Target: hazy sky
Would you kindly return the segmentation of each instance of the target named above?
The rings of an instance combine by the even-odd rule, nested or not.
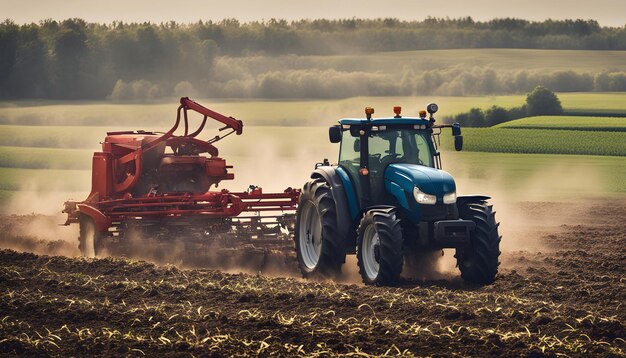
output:
[[[116,20],[139,22],[147,21],[158,22],[173,20],[180,22],[195,22],[199,20],[218,20],[226,18],[236,18],[242,21],[261,20],[275,18],[293,19],[338,18],[366,18],[393,17],[405,20],[421,20],[428,16],[443,17],[452,17],[471,16],[479,21],[498,17],[514,17],[532,20],[577,18],[598,20],[602,25],[623,27],[626,23],[626,0],[432,0],[388,0],[384,1],[362,0],[226,0],[219,1],[207,0],[181,0],[177,1],[153,0],[0,0],[0,19],[10,18],[19,23],[34,22],[47,18],[60,19],[79,17],[92,22],[109,22]]]

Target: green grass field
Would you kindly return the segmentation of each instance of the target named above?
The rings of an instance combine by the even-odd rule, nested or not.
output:
[[[464,128],[465,152],[445,152],[443,156],[444,169],[450,171],[461,184],[469,185],[467,192],[495,179],[497,186],[524,196],[525,188],[536,184],[538,194],[547,180],[556,194],[584,192],[590,195],[603,195],[609,193],[626,193],[626,143],[624,131],[626,118],[558,116],[526,118],[504,124],[496,128]],[[101,102],[34,102],[24,101],[0,103],[0,202],[8,202],[13,198],[28,193],[27,200],[37,206],[41,197],[51,198],[55,208],[68,196],[80,199],[86,195],[90,187],[91,152],[98,149],[107,131],[131,129],[165,130],[174,120],[176,101],[172,101],[145,104]],[[235,166],[236,180],[231,183],[224,183],[223,187],[242,191],[249,184],[263,185],[267,190],[280,190],[287,186],[301,186],[316,163],[325,158],[336,161],[338,147],[328,142],[327,127],[343,117],[363,117],[363,107],[374,106],[378,117],[391,116],[393,105],[402,105],[404,115],[414,115],[429,102],[437,102],[440,106],[439,116],[466,111],[473,107],[487,108],[493,105],[508,107],[522,105],[525,96],[485,96],[481,97],[359,97],[339,100],[255,101],[225,100],[198,100],[211,108],[243,120],[245,124],[244,136],[232,136],[219,143],[220,154]],[[609,111],[626,113],[626,94],[584,93],[558,94],[565,108],[599,113]],[[445,149],[450,149],[450,132],[445,130],[441,137]],[[570,183],[571,178],[587,178],[594,185],[582,185],[581,179]]]
[[[0,128],[0,146],[28,147],[51,148],[71,148],[69,149],[84,148],[96,149],[101,146],[99,144],[104,138],[108,129],[103,127],[58,126],[31,126],[9,125],[2,125]]]
[[[500,191],[504,195],[522,200],[546,200],[568,198],[575,198],[579,196],[610,195],[617,193],[626,196],[626,160],[622,157],[581,155],[525,154],[478,152],[456,152],[444,151],[442,155],[443,169],[453,174],[458,183],[460,193]]]
[[[9,168],[0,168],[0,190],[9,191],[31,190],[38,191],[88,191],[91,184],[91,175],[89,170],[59,170],[47,169],[43,170],[39,169]]]
[[[421,96],[413,97],[359,97],[335,100],[286,100],[280,101],[258,100],[227,100],[199,99],[199,102],[219,112],[241,119],[248,126],[327,126],[344,117],[362,117],[365,106],[375,107],[377,116],[393,115],[392,107],[398,105],[403,107],[403,114],[407,116],[415,115],[430,102],[438,103],[440,108],[439,118],[467,111],[473,107],[485,109],[495,105],[508,108],[522,105],[526,99],[523,95],[506,96],[454,97]],[[83,102],[23,101],[0,102],[0,138],[16,135],[7,125],[29,126],[29,128],[19,128],[20,132],[34,131],[36,127],[50,126],[93,127],[90,131],[101,137],[107,131],[122,129],[162,130],[173,124],[176,115],[177,99],[172,100],[150,103]],[[558,93],[565,110],[605,113],[626,113],[626,93]],[[49,137],[64,136],[63,129],[51,129]],[[27,134],[18,133],[22,137]]]
[[[570,130],[593,131],[605,131],[626,132],[626,118],[604,117],[565,116],[536,116],[510,121],[494,126],[496,128],[521,129],[551,129]]]
[[[605,114],[618,113],[622,114],[626,112],[626,94],[622,92],[606,93],[598,93],[593,92],[589,93],[558,93],[558,96],[566,113],[569,112],[584,112]]]
[[[197,99],[200,103],[218,112],[243,120],[246,126],[329,126],[344,117],[359,117],[364,115],[364,108],[370,106],[376,108],[376,116],[393,116],[392,106],[402,106],[404,115],[414,116],[430,102],[435,102],[439,104],[442,116],[463,112],[473,107],[487,108],[496,105],[509,107],[521,105],[526,100],[524,96],[440,97],[432,97],[361,97],[333,100],[285,100],[281,101],[261,100],[229,100]],[[47,126],[57,127],[62,126],[83,126],[96,127],[91,130],[103,132],[122,129],[162,130],[172,125],[176,117],[177,98],[161,102],[137,104],[133,103],[98,102],[40,102],[24,101],[4,102],[0,103],[0,125],[12,125],[38,127]],[[62,129],[54,129],[53,135],[62,135]]]
[[[93,151],[81,149],[40,148],[28,147],[12,147],[0,146],[0,168],[14,168],[37,169],[90,169],[91,165],[91,156]]]

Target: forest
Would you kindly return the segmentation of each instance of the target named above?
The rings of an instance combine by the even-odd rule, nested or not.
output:
[[[303,20],[297,21],[276,20],[242,23],[234,19],[183,24],[171,22],[157,24],[113,22],[109,24],[89,23],[81,19],[48,20],[22,25],[6,20],[0,24],[0,99],[34,98],[55,99],[150,99],[197,92],[209,97],[270,98],[290,97],[309,98],[332,98],[365,95],[401,95],[424,94],[457,95],[504,93],[523,93],[541,84],[557,91],[626,91],[626,73],[609,69],[598,72],[565,71],[544,73],[495,71],[489,68],[455,67],[418,72],[404,71],[402,78],[372,71],[358,71],[348,66],[342,70],[301,68],[295,62],[303,56],[314,57],[317,64],[323,64],[328,56],[366,54],[380,52],[452,49],[497,49],[501,48],[565,50],[626,50],[626,28],[603,27],[593,20],[549,20],[537,22],[511,18],[496,19],[482,22],[467,17],[456,19],[428,18],[422,21],[402,21],[390,18],[384,19]],[[231,65],[244,58],[277,58],[285,58],[289,71],[258,71],[245,78],[225,78],[230,73],[238,73],[240,69]]]

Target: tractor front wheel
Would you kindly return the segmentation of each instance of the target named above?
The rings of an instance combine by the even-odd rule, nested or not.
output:
[[[363,217],[358,228],[358,237],[357,258],[360,274],[364,283],[370,285],[394,285],[399,279],[403,265],[403,239],[400,221],[396,216],[394,208],[378,208],[369,210]]]
[[[97,257],[101,252],[103,233],[97,230],[94,220],[90,217],[80,213],[79,220],[79,227],[80,231],[79,242],[79,248],[83,256],[91,258]]]
[[[498,259],[500,254],[499,245],[501,238],[498,233],[498,229],[499,223],[496,222],[495,215],[491,205],[484,201],[467,202],[459,206],[459,215],[461,219],[472,220],[476,225],[475,230],[471,232],[469,244],[465,247],[456,250],[457,263],[461,272],[461,276],[465,281],[482,285],[490,284],[494,281],[498,271],[499,262]]]
[[[304,278],[333,278],[341,273],[341,267],[345,260],[345,249],[339,236],[335,202],[330,188],[326,182],[320,179],[308,181],[304,186],[300,198],[296,215],[296,219],[294,240],[300,269]]]

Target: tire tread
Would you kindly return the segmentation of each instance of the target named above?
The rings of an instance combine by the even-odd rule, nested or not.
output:
[[[300,270],[303,278],[311,278],[315,277],[328,278],[333,278],[341,273],[341,267],[345,260],[345,251],[338,233],[337,226],[337,220],[335,202],[330,188],[326,182],[322,179],[315,179],[307,182],[303,188],[298,208],[301,208],[306,200],[312,201],[318,209],[322,227],[322,249],[317,266],[312,270],[308,270],[300,258],[299,249],[299,219],[301,213],[299,209],[296,214],[296,223],[294,239]]]
[[[403,266],[404,255],[402,230],[400,221],[396,216],[395,209],[391,208],[376,208],[368,211],[361,220],[358,231],[358,239],[357,260],[359,268],[359,272],[365,284],[371,284],[380,286],[385,285],[393,285],[398,282]],[[372,224],[375,225],[380,241],[380,257],[378,277],[374,280],[370,281],[366,274],[360,247],[361,247],[364,234],[367,226]]]
[[[471,236],[471,241],[468,248],[457,250],[457,259],[458,265],[461,271],[461,276],[465,281],[483,285],[493,283],[498,272],[500,250],[499,245],[501,237],[498,233],[499,224],[495,218],[495,212],[492,206],[481,200],[476,202],[470,202],[459,208],[459,214],[462,219],[471,220],[477,225]]]

